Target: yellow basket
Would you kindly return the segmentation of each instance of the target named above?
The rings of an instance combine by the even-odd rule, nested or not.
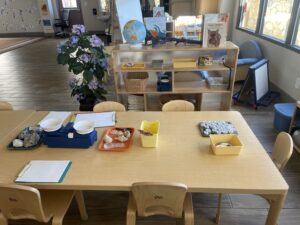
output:
[[[153,135],[147,135],[141,134],[141,142],[143,147],[157,147],[158,139],[158,135],[160,124],[160,122],[158,121],[147,121],[143,120],[141,126],[141,130],[151,133]]]
[[[240,154],[241,150],[242,150],[243,146],[237,135],[233,134],[224,134],[220,135],[210,135],[211,146],[213,151],[215,155],[236,155]],[[218,147],[215,145],[222,142],[226,142],[231,144],[233,146],[227,147]]]

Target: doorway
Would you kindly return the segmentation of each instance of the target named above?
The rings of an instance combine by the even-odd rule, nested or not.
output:
[[[62,15],[63,10],[69,10],[69,19],[70,27],[71,27],[75,24],[84,24],[82,13],[81,2],[80,0],[57,0],[57,3],[60,15]]]

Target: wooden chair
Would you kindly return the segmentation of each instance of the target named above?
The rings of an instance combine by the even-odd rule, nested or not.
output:
[[[0,101],[0,111],[9,111],[13,110],[13,106],[9,103],[4,101]]]
[[[184,215],[185,225],[194,225],[194,218],[192,198],[191,194],[187,192],[187,186],[183,184],[163,183],[143,182],[138,183],[133,183],[129,198],[127,213],[127,218],[126,225],[135,225],[136,221],[136,215],[143,217],[146,217],[154,215],[164,215],[169,216],[175,218],[182,218]]]
[[[162,110],[163,112],[180,111],[194,111],[195,108],[193,104],[187,101],[183,100],[173,100],[168,102],[163,105]]]
[[[271,157],[275,165],[281,173],[283,171],[293,152],[293,141],[291,137],[288,133],[284,132],[280,132],[277,136],[275,143],[273,147],[272,155]],[[222,195],[220,192],[218,199],[218,207],[216,217],[216,223],[218,224],[220,220],[220,219]],[[261,195],[260,196],[264,198],[269,202],[271,201],[267,196]]]
[[[122,104],[117,102],[109,101],[104,101],[106,102],[102,102],[95,105],[93,109],[93,112],[108,112],[112,111],[121,112],[126,111],[125,106]]]
[[[41,222],[48,223],[52,219],[52,225],[63,225],[63,219],[67,211],[74,196],[75,192],[71,191],[43,190],[40,191],[33,187],[17,185],[13,184],[7,185],[0,185],[0,209],[2,220],[0,223],[2,225],[7,225],[9,219],[15,220],[24,219],[32,219]]]

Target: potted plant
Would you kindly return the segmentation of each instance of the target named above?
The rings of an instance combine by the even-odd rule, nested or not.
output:
[[[68,70],[74,73],[74,78],[70,80],[71,96],[75,96],[80,103],[80,111],[91,111],[96,102],[105,101],[107,92],[105,88],[105,84],[107,80],[108,72],[108,66],[107,55],[105,52],[104,45],[100,38],[95,35],[91,35],[86,32],[84,25],[74,25],[69,40],[64,43],[59,45],[57,51],[58,51],[57,60],[58,64],[68,65]]]

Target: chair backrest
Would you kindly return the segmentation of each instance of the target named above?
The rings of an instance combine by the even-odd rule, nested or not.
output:
[[[272,153],[272,159],[275,164],[281,173],[283,171],[285,167],[293,152],[293,141],[291,137],[288,133],[284,132],[282,132],[278,134],[278,135],[275,142]]]
[[[102,102],[95,105],[93,109],[94,112],[108,112],[112,111],[121,112],[126,111],[125,106],[122,104],[117,102],[109,101],[104,101],[106,102]]]
[[[195,108],[193,104],[190,102],[183,100],[173,100],[164,104],[162,108],[162,111],[166,112],[169,111],[194,111]]]
[[[7,102],[3,101],[0,101],[0,111],[9,111],[13,110],[13,108],[11,104]]]
[[[240,46],[240,58],[253,58],[262,59],[263,57],[262,51],[260,46],[259,43],[253,40],[251,40],[244,43]]]
[[[43,209],[41,200],[40,193],[36,188],[18,185],[0,185],[0,210],[3,215],[6,219],[33,219],[42,222],[48,222],[49,218],[46,218]]]
[[[137,209],[138,216],[143,216],[145,217],[153,215],[164,215],[177,218],[181,218],[183,211],[183,206],[187,190],[187,186],[183,184],[171,183],[164,183],[142,182],[132,184],[132,192],[135,202]]]

